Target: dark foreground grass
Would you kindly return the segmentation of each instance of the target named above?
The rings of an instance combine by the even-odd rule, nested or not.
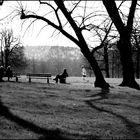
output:
[[[110,90],[102,90],[99,88],[90,87],[77,85],[76,86],[69,84],[70,85],[54,84],[47,85],[44,83],[36,83],[18,82],[20,83],[12,82],[4,82],[0,84],[0,139],[59,139],[63,140],[68,139],[140,139],[140,95],[139,91],[130,88],[120,87],[111,88]]]

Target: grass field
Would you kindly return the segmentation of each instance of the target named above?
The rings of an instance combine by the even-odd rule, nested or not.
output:
[[[55,84],[52,79],[50,84],[46,84],[46,80],[32,80],[32,83],[28,83],[28,79],[23,76],[17,83],[13,78],[11,82],[7,82],[7,79],[3,82],[0,83],[0,139],[67,139],[88,139],[86,140],[95,139],[140,139],[140,91],[131,88],[125,87],[121,87],[117,86],[121,81],[121,79],[106,79],[113,87],[108,90],[103,90],[99,88],[95,88],[93,85],[94,81],[94,78],[88,78],[84,82],[81,77],[69,77],[67,80],[68,84]],[[140,80],[137,80],[139,83],[140,85]]]

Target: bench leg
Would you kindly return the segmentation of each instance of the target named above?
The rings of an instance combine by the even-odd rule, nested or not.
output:
[[[16,77],[16,82],[18,82],[18,77]]]
[[[49,85],[49,78],[47,78],[47,82]]]
[[[31,83],[31,78],[29,76],[29,83]]]

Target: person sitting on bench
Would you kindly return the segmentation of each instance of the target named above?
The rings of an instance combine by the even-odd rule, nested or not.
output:
[[[4,76],[4,67],[2,66],[0,66],[0,82],[4,82],[3,78]]]
[[[67,69],[64,69],[62,74],[60,74],[56,75],[56,76],[53,80],[57,81],[55,82],[58,83],[58,79],[60,83],[66,83],[66,77],[68,77]]]
[[[6,77],[8,77],[8,81],[10,81],[10,77],[11,79],[13,77],[13,73],[10,66],[8,66],[6,70]]]

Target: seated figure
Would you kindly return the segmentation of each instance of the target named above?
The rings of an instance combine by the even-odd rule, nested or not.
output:
[[[8,77],[8,81],[11,80],[9,79],[13,77],[13,73],[10,66],[8,66],[6,70],[6,77]]]
[[[0,66],[0,82],[1,82],[5,81],[3,80],[4,74],[4,67],[2,66]]]
[[[56,76],[53,80],[57,81],[55,82],[58,83],[58,79],[60,83],[66,83],[66,77],[68,77],[67,69],[64,69],[63,73],[61,74],[56,75]]]

